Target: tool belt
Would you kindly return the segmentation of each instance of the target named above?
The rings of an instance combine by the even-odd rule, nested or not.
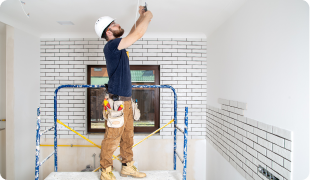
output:
[[[134,119],[135,120],[139,120],[140,118],[140,111],[138,108],[137,103],[134,103],[131,98],[132,97],[117,96],[110,94],[106,94],[104,102],[102,103],[104,107],[103,108],[103,117],[107,122],[107,126],[113,128],[118,128],[124,125],[124,113],[123,111],[124,107],[124,101],[128,101],[131,100]]]
[[[130,97],[121,96],[110,94],[109,93],[109,98],[115,101],[129,101],[133,99]]]

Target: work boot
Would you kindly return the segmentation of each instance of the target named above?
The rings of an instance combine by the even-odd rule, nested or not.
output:
[[[112,172],[112,166],[107,167],[109,168],[104,169],[102,168],[101,176],[101,180],[116,180],[116,179],[113,173]]]
[[[121,173],[119,174],[123,177],[127,177],[129,176],[137,178],[141,178],[146,177],[146,174],[141,172],[139,172],[139,170],[133,165],[134,163],[134,161],[130,161],[132,162],[127,162],[126,165],[128,166],[122,166]]]

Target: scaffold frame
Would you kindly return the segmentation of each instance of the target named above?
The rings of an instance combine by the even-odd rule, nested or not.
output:
[[[39,167],[54,154],[54,172],[58,172],[57,141],[57,122],[63,125],[67,128],[99,148],[101,147],[91,141],[69,127],[57,119],[57,95],[58,91],[62,88],[105,88],[105,85],[62,85],[57,87],[54,93],[54,126],[40,133],[40,108],[37,109],[37,117],[36,138],[36,142],[35,175],[35,180],[39,180]],[[173,153],[174,151],[173,162],[173,169],[176,170],[176,157],[177,155],[183,165],[182,180],[186,180],[187,170],[187,147],[188,125],[188,107],[185,107],[185,116],[184,123],[185,125],[184,130],[177,126],[177,95],[174,88],[169,85],[132,85],[132,88],[169,88],[173,91],[174,95],[174,119],[161,128],[155,131],[145,138],[133,146],[134,147],[154,134],[174,121],[174,148]],[[43,134],[54,129],[54,151],[46,158],[41,162],[39,162],[40,148],[40,139]],[[184,134],[183,158],[177,153],[177,130]],[[119,155],[115,157],[113,154],[113,159],[119,159]],[[96,169],[97,171],[100,167]]]

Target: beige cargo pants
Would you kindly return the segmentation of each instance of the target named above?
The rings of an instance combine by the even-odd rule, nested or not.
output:
[[[102,140],[101,147],[101,152],[100,163],[101,167],[105,169],[106,168],[113,165],[112,155],[119,145],[120,145],[120,154],[122,159],[122,163],[126,163],[132,161],[133,159],[133,153],[132,149],[133,143],[134,130],[133,121],[133,116],[132,105],[131,101],[124,101],[124,110],[123,108],[124,116],[124,124],[122,127],[118,128],[111,128],[107,127],[107,122],[105,122],[105,130],[104,139]]]

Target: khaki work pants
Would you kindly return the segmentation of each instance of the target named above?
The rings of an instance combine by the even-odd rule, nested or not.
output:
[[[133,121],[133,114],[131,101],[124,101],[124,110],[123,108],[124,116],[124,124],[122,127],[118,128],[110,128],[107,126],[107,122],[105,120],[105,130],[104,139],[102,140],[101,147],[101,152],[100,163],[101,167],[105,169],[110,166],[113,166],[113,163],[112,156],[114,152],[120,144],[120,154],[122,158],[122,163],[126,163],[132,161],[133,159],[133,153],[132,149],[133,143],[134,130]]]

